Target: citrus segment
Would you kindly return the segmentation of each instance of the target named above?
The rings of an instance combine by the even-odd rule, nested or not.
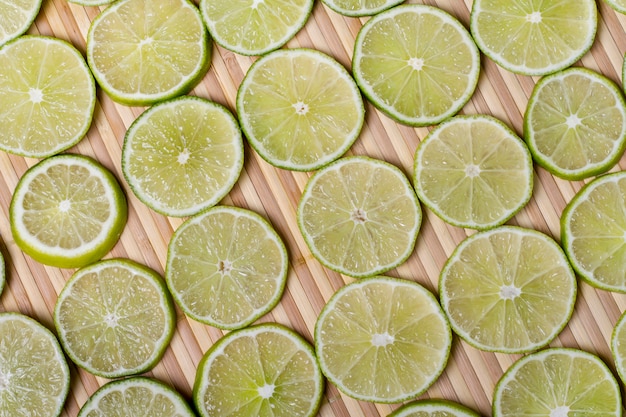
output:
[[[453,330],[468,343],[482,350],[510,353],[530,352],[546,345],[553,340],[569,321],[574,308],[577,290],[576,278],[561,247],[550,237],[537,231],[511,226],[501,226],[494,229],[477,233],[463,240],[457,247],[441,271],[439,289],[442,304]]]
[[[16,38],[25,33],[30,27],[39,13],[42,4],[42,0],[0,0],[0,47],[11,40]]]
[[[245,417],[311,417],[316,415],[323,395],[324,383],[323,376],[319,369],[312,346],[298,334],[288,328],[275,324],[262,324],[230,332],[211,347],[203,357],[198,367],[193,392],[193,400],[201,417],[233,415]]]
[[[565,208],[561,217],[561,238],[564,249],[574,269],[590,285],[607,290],[626,293],[626,215],[626,172],[621,171],[617,173],[603,175],[595,179],[578,191]]]
[[[354,398],[367,401],[387,403],[401,402],[419,395],[432,385],[445,368],[450,351],[452,338],[449,325],[435,297],[419,284],[411,281],[379,276],[355,281],[339,289],[331,298],[321,312],[315,325],[315,345],[321,369],[325,376],[343,392]]]
[[[457,113],[471,97],[476,87],[480,70],[480,58],[478,50],[468,31],[456,18],[436,7],[414,4],[393,7],[374,16],[363,25],[356,38],[352,63],[354,77],[360,88],[373,104],[389,116],[404,124],[419,126],[434,125]]]
[[[455,226],[477,229],[485,229],[501,225],[518,212],[531,198],[533,186],[533,168],[531,155],[522,140],[499,120],[489,116],[478,115],[476,116],[455,116],[444,122],[430,132],[418,146],[415,156],[414,171],[414,182],[417,194],[421,201],[442,219]]]
[[[264,56],[254,63],[240,85],[237,97],[237,109],[242,128],[249,142],[261,156],[271,164],[281,168],[303,171],[311,171],[319,168],[338,158],[348,150],[360,133],[364,120],[364,105],[359,90],[349,73],[334,59],[320,52],[309,49],[283,49]]]
[[[403,2],[403,0],[323,0],[323,3],[331,9],[336,12],[346,16],[356,17],[363,16],[371,16],[397,5]]]
[[[5,45],[0,51],[0,143],[0,149],[18,155],[34,158],[44,158],[58,153],[73,146],[83,138],[91,125],[96,101],[95,82],[80,52],[67,42],[50,37],[43,36],[25,35]]]
[[[195,320],[224,329],[234,329],[246,326],[271,310],[279,301],[285,286],[288,266],[288,259],[285,246],[270,224],[255,212],[235,207],[216,206],[187,220],[177,229],[169,243],[166,268],[166,280],[174,299],[184,312]]]
[[[480,417],[477,413],[462,405],[448,400],[429,399],[427,400],[420,400],[408,403],[395,410],[387,417]]]
[[[415,192],[403,172],[393,165],[380,160],[361,156],[353,156],[340,159],[318,171],[309,180],[299,202],[297,214],[299,227],[308,246],[315,258],[329,268],[349,276],[358,278],[376,275],[394,268],[404,262],[413,251],[421,223],[422,214]]]
[[[12,234],[19,247],[34,259],[44,264],[66,268],[74,268],[83,266],[100,259],[110,251],[119,239],[127,220],[127,202],[118,182],[112,173],[95,160],[85,156],[72,154],[62,154],[44,159],[27,170],[19,181],[12,197],[10,208],[10,221]]]

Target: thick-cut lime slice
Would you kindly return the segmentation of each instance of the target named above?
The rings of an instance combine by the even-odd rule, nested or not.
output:
[[[418,396],[434,383],[445,367],[450,353],[452,334],[444,314],[434,296],[422,286],[412,281],[379,276],[355,281],[339,289],[331,298],[318,317],[315,328],[315,345],[321,369],[325,376],[343,392],[354,398],[367,401],[387,403],[401,402]]]
[[[614,327],[611,338],[611,350],[613,355],[615,366],[619,376],[623,383],[626,383],[626,311],[620,317]]]
[[[603,175],[595,179],[582,188],[566,206],[561,217],[561,238],[563,247],[574,269],[590,285],[606,290],[626,293],[626,172],[621,171],[617,173]]]
[[[210,40],[197,7],[188,0],[118,0],[105,9],[92,21],[87,37],[87,60],[97,81],[105,92],[115,101],[129,105],[147,105],[183,94],[190,90],[202,79],[210,65]]]
[[[226,108],[210,101],[190,96],[184,96],[152,106],[133,122],[126,134],[122,154],[122,171],[131,189],[140,200],[157,212],[174,217],[190,216],[216,204],[230,191],[239,177],[244,161],[242,136],[236,119]]]
[[[403,0],[322,0],[325,5],[336,12],[346,16],[356,17],[363,16],[371,16],[397,5],[403,2]]]
[[[70,386],[70,372],[62,350],[55,336],[44,326],[32,319],[19,313],[0,313],[0,415],[4,417],[32,416],[60,417]]]
[[[546,417],[589,416],[618,417],[622,416],[622,405],[619,385],[610,370],[600,358],[590,353],[581,350],[568,348],[549,348],[522,357],[513,364],[500,379],[495,389],[493,401],[493,417],[518,417],[523,416]]]
[[[35,260],[45,264],[66,268],[74,268],[86,265],[100,259],[110,251],[117,242],[126,223],[128,209],[126,199],[120,186],[113,174],[95,160],[85,156],[70,154],[61,154],[43,160],[32,167],[21,177],[14,192],[10,207],[10,221],[12,234],[18,246]]]
[[[543,77],[535,86],[525,113],[524,128],[524,137],[536,162],[556,176],[570,180],[579,180],[605,172],[614,166],[621,157],[626,147],[626,101],[618,86],[611,80],[596,72],[579,67],[573,67],[563,71]]]
[[[476,412],[462,405],[451,401],[436,399],[430,399],[426,400],[420,400],[405,404],[390,414],[388,417],[480,417]]]
[[[95,82],[80,52],[67,42],[50,37],[25,35],[5,45],[0,51],[0,133],[0,150],[32,158],[43,158],[53,155],[71,147],[83,139],[91,124],[96,101]],[[0,0],[0,9],[4,3]]]
[[[311,13],[314,0],[293,0],[289,1],[277,0],[233,0],[229,1],[217,0],[200,0],[199,8],[210,34],[217,44],[229,50],[244,55],[263,55],[284,45],[295,36],[306,23]]]
[[[456,116],[442,123],[430,132],[426,138],[419,144],[415,154],[414,175],[414,182],[417,194],[421,201],[446,222],[456,226],[477,229],[487,229],[503,224],[520,210],[531,198],[533,187],[533,165],[531,156],[524,142],[512,131],[501,122],[490,116],[479,115],[477,116]]]
[[[453,330],[471,345],[483,350],[510,353],[530,352],[546,345],[563,329],[571,317],[575,304],[577,289],[576,277],[560,247],[551,237],[537,231],[511,226],[501,226],[494,229],[477,233],[467,238],[459,244],[441,271],[439,289],[442,304]]]
[[[287,278],[288,258],[285,246],[270,224],[258,214],[248,210],[234,207],[216,206],[187,220],[177,229],[169,243],[165,276],[170,290],[175,300],[184,312],[195,320],[224,329],[234,329],[247,326],[271,310],[281,298]]]
[[[144,416],[148,417],[195,417],[195,415],[181,394],[158,380],[141,376],[137,376],[109,382],[105,384],[94,393],[83,406],[77,417],[119,417],[123,416],[134,417]]]
[[[533,0],[475,0],[472,6],[470,22],[470,29],[476,43],[483,53],[499,65],[512,72],[528,75],[546,75],[569,67],[581,58],[591,47],[595,39],[597,27],[597,8],[595,0],[580,0],[576,1],[548,0],[539,1]]]
[[[453,16],[436,7],[418,4],[409,4],[395,7],[376,15],[366,22],[360,30],[356,39],[352,63],[354,76],[360,88],[373,104],[389,116],[404,124],[420,126],[436,124],[457,113],[471,97],[476,87],[480,70],[480,58],[478,49],[465,27]]]
[[[0,0],[0,46],[4,45],[5,43],[22,35],[29,29],[39,13],[42,4],[42,0]]]
[[[54,320],[61,344],[72,361],[92,374],[110,378],[139,374],[152,368],[160,359],[168,345],[174,331],[175,321],[174,307],[164,282],[156,272],[144,266],[126,259],[109,259],[92,264],[76,271],[61,292],[55,305]]]
[[[364,120],[364,107],[360,92],[350,74],[334,59],[320,52],[309,49],[282,49],[262,57],[251,67],[239,88],[237,99],[237,109],[242,128],[249,142],[262,157],[274,166],[290,170],[311,171],[317,169],[340,157],[348,150],[360,133]]]
[[[198,366],[193,392],[193,399],[200,416],[277,417],[312,417],[316,415],[323,395],[324,383],[312,346],[298,334],[288,328],[275,324],[260,324],[228,333],[209,349]]]
[[[422,220],[422,214],[417,197],[405,174],[395,166],[380,160],[361,156],[353,156],[343,158],[323,168],[310,178],[300,199],[297,214],[299,227],[308,246],[315,258],[328,268],[352,277],[359,278],[381,274],[396,267],[405,261],[413,251]]]

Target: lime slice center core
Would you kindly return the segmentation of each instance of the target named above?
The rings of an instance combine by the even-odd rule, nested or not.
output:
[[[568,417],[570,408],[567,406],[559,406],[551,411],[550,416],[551,417]]]

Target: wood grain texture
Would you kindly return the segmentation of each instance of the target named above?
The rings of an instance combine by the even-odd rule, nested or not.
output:
[[[323,267],[312,257],[298,229],[295,216],[298,199],[310,174],[277,169],[269,165],[246,144],[244,169],[237,184],[222,203],[253,209],[268,219],[285,241],[290,255],[290,267],[287,286],[280,304],[260,321],[275,321],[289,326],[311,341],[317,315],[333,292],[351,280]],[[163,273],[169,238],[183,220],[164,217],[153,212],[137,200],[123,180],[120,163],[122,141],[127,128],[145,108],[116,105],[99,89],[93,124],[85,139],[69,151],[94,156],[119,178],[128,196],[129,220],[119,242],[107,257],[127,257]],[[3,244],[1,248],[7,262],[7,285],[0,299],[0,311],[18,311],[33,317],[52,329],[52,313],[57,295],[73,271],[43,266],[22,253],[13,241],[8,220],[8,210],[12,193],[19,178],[36,161],[0,152],[0,233]],[[519,356],[481,352],[455,337],[451,356],[445,372],[422,397],[445,398],[462,403],[485,416],[490,416],[493,388],[503,372]],[[577,347],[597,354],[613,368],[609,343],[612,328],[626,307],[626,295],[597,290],[581,282],[575,312],[569,324],[551,345]],[[500,119],[521,135],[525,108],[537,78],[511,74],[483,56],[481,77],[476,92],[461,114],[490,114]],[[162,360],[148,375],[161,379],[189,398],[197,365],[203,354],[223,333],[219,330],[191,320],[178,311],[177,331]],[[425,209],[424,220],[414,253],[406,262],[388,275],[414,280],[436,293],[439,272],[456,245],[472,231],[447,225]],[[367,155],[394,163],[410,176],[416,147],[430,129],[399,125],[367,104],[365,127],[348,154]],[[365,19],[343,17],[330,10],[317,0],[308,23],[286,47],[313,47],[334,57],[349,69],[354,40]],[[559,240],[559,218],[564,207],[584,183],[560,180],[537,167],[533,199],[510,223],[539,230]],[[602,1],[597,1],[600,19],[596,41],[592,49],[577,64],[600,72],[621,85],[622,58],[626,49],[626,16],[616,13]],[[41,11],[29,33],[51,35],[69,41],[84,53],[86,36],[90,23],[102,8],[77,6],[64,0],[44,0]],[[240,56],[214,45],[211,69],[192,93],[224,105],[234,112],[237,87],[255,58]],[[319,416],[385,416],[398,406],[367,403],[349,399],[329,383]],[[63,413],[63,417],[75,417],[87,397],[106,381],[73,366],[71,391]],[[440,7],[468,26],[472,0],[411,0],[420,3]],[[626,157],[622,159],[613,171],[626,168]]]

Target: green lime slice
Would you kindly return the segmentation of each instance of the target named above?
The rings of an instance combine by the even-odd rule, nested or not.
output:
[[[438,399],[428,399],[410,402],[393,411],[388,417],[480,417],[476,412],[460,404],[448,400]]]
[[[626,14],[626,1],[624,0],[604,0],[606,3],[616,11],[623,14]]]
[[[614,327],[611,337],[610,344],[616,370],[622,382],[626,382],[626,311],[620,317]]]
[[[322,0],[324,4],[334,11],[343,15],[352,17],[371,16],[397,5],[401,4],[404,0]]]
[[[31,26],[38,15],[42,4],[42,0],[2,0],[0,3],[0,46],[24,34]],[[4,66],[0,64],[0,69]]]

